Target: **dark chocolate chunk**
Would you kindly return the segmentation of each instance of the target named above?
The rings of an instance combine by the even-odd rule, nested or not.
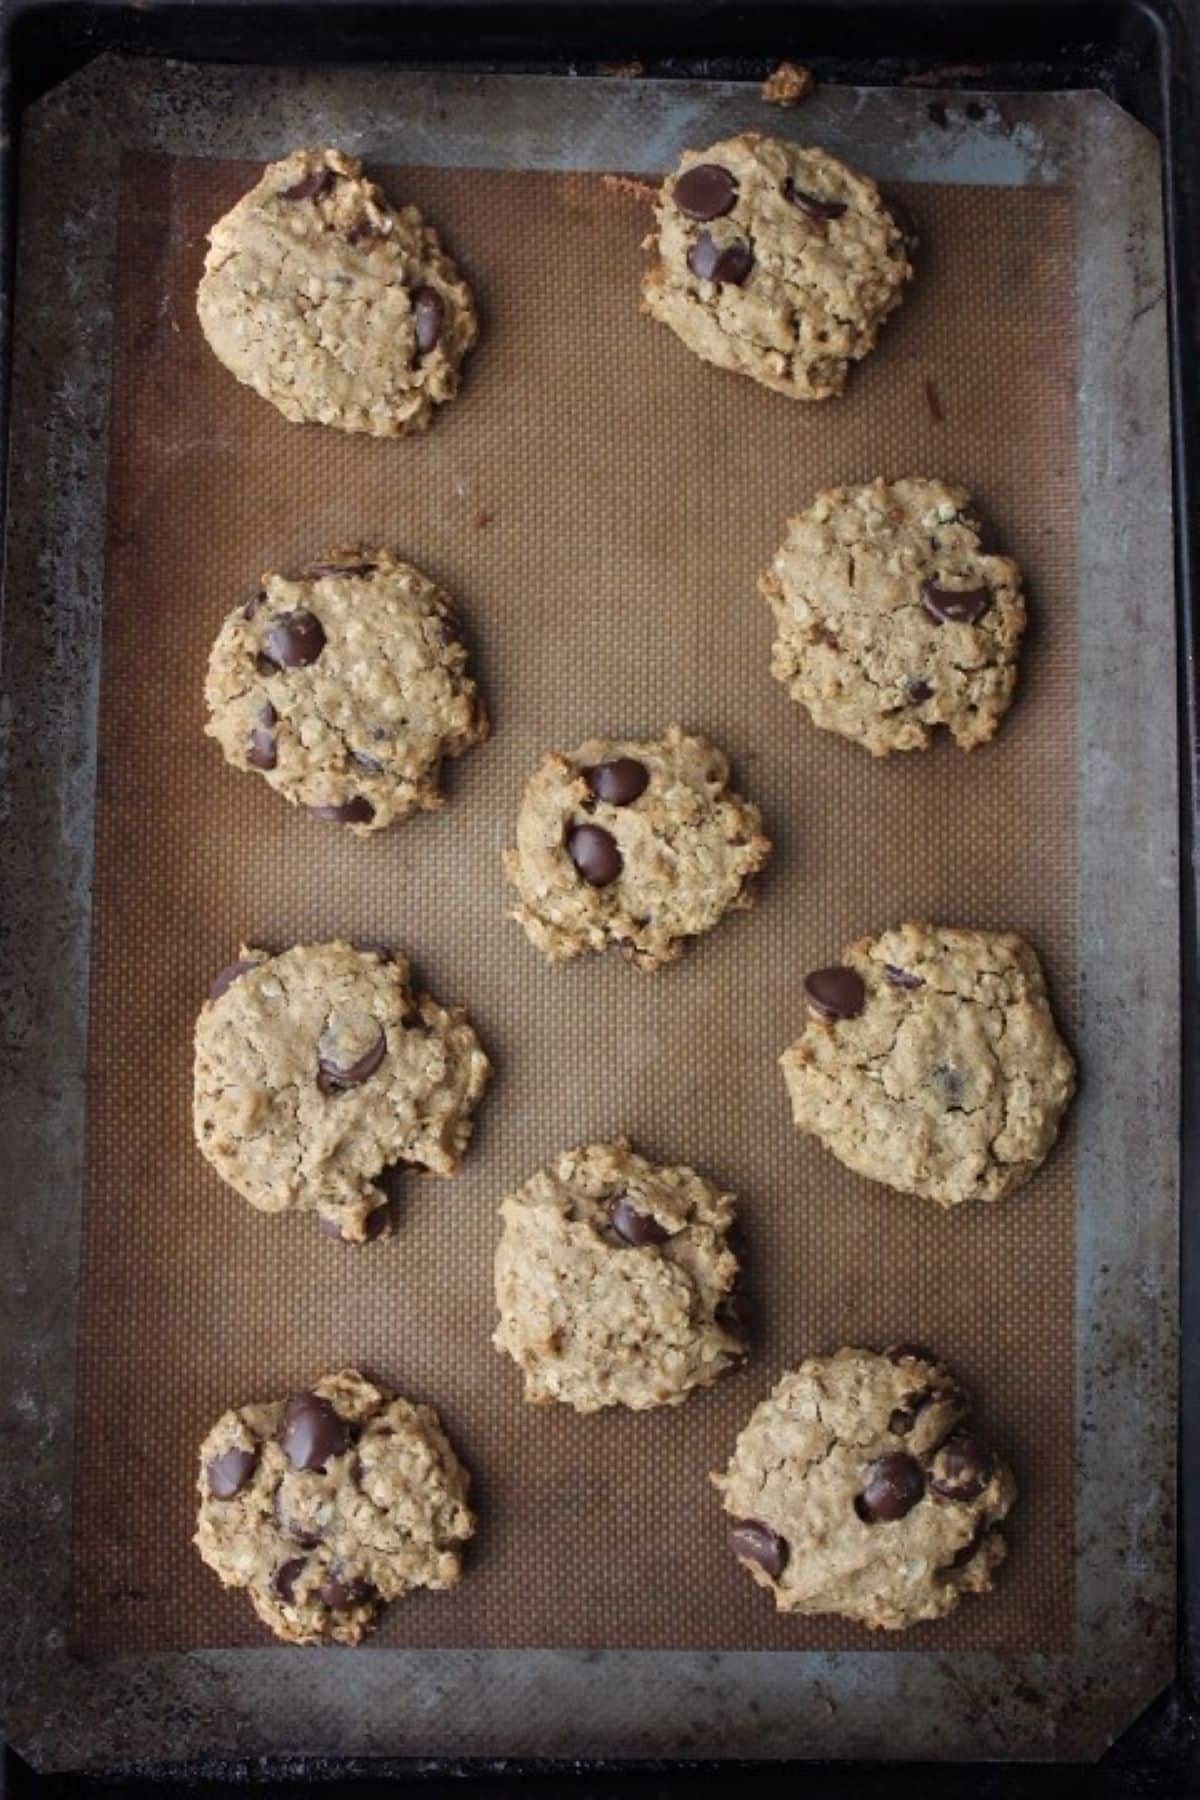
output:
[[[248,600],[243,607],[243,617],[247,620],[251,620],[266,602],[267,594],[265,589],[261,589]]]
[[[338,1089],[345,1089],[360,1085],[370,1078],[379,1068],[385,1056],[387,1047],[386,1035],[381,1027],[373,1044],[359,1057],[349,1064],[340,1064],[333,1058],[320,1055],[318,1065],[320,1074],[329,1086]]]
[[[823,198],[796,187],[790,178],[784,184],[784,197],[816,223],[825,224],[843,217],[847,210],[847,203]]]
[[[378,1590],[369,1582],[364,1579],[348,1577],[343,1570],[331,1569],[319,1589],[320,1598],[331,1610],[340,1611],[369,1603],[378,1597]]]
[[[384,764],[376,758],[365,753],[351,750],[349,754],[349,760],[364,772],[372,774],[379,774],[383,772]]]
[[[374,806],[364,796],[356,796],[343,803],[309,805],[307,809],[311,816],[324,821],[350,824],[359,823],[369,823],[374,816]]]
[[[864,1008],[866,997],[865,985],[860,975],[853,969],[843,966],[834,966],[810,972],[804,979],[805,998],[817,1013],[827,1019],[849,1019],[859,1015]]]
[[[686,171],[675,181],[672,192],[675,203],[684,214],[698,221],[708,221],[727,214],[733,207],[738,196],[738,184],[729,170],[718,164],[709,163],[695,165]]]
[[[975,1438],[965,1433],[954,1433],[940,1448],[934,1461],[929,1483],[931,1490],[943,1498],[960,1501],[972,1500],[982,1493],[992,1478],[995,1463],[992,1453]]]
[[[266,631],[263,642],[265,657],[277,667],[295,668],[309,666],[318,659],[326,643],[326,635],[320,621],[309,611],[301,609],[291,612],[277,615]]]
[[[348,1427],[328,1400],[312,1392],[294,1394],[285,1405],[280,1434],[281,1447],[294,1469],[324,1470],[330,1459],[344,1453],[350,1442]]]
[[[235,1447],[208,1461],[206,1470],[209,1492],[214,1498],[223,1500],[232,1498],[244,1488],[253,1474],[258,1460],[257,1452]]]
[[[209,1000],[217,1000],[239,979],[247,972],[259,966],[256,960],[240,960],[231,963],[220,970],[211,983],[209,989]]]
[[[583,775],[593,794],[599,799],[615,806],[626,806],[638,799],[645,790],[649,781],[649,771],[643,763],[631,757],[622,757],[582,770]]]
[[[626,1194],[617,1197],[610,1203],[609,1216],[612,1228],[619,1237],[632,1246],[656,1245],[665,1242],[674,1234],[667,1229],[652,1215],[638,1210]]]
[[[922,586],[921,593],[922,603],[927,614],[938,624],[949,623],[975,624],[990,607],[992,596],[987,585],[969,589],[948,589],[929,579]]]
[[[891,1452],[875,1460],[868,1468],[865,1488],[855,1500],[855,1507],[860,1517],[867,1523],[896,1521],[904,1517],[923,1497],[925,1489],[924,1474],[918,1462],[905,1452]]]
[[[299,201],[307,199],[315,199],[329,187],[333,179],[333,173],[326,165],[312,171],[290,187],[279,191],[278,198],[288,201]]]
[[[934,690],[930,684],[923,680],[917,679],[908,684],[908,697],[911,705],[922,705],[933,696]]]
[[[422,285],[415,289],[411,297],[416,341],[418,354],[422,356],[429,354],[438,344],[443,329],[445,309],[442,297],[432,286]]]
[[[884,970],[885,976],[889,984],[900,988],[912,990],[919,989],[925,985],[924,979],[912,972],[891,964],[884,964]]]
[[[295,1596],[294,1592],[296,1583],[307,1564],[307,1558],[299,1557],[285,1562],[275,1569],[271,1578],[271,1589],[276,1597],[286,1603],[294,1603]]]
[[[597,887],[608,886],[620,876],[623,866],[621,853],[612,835],[602,827],[588,824],[574,826],[568,830],[565,841],[566,850],[578,873],[590,884]]]
[[[256,723],[250,732],[247,745],[247,759],[252,767],[262,770],[272,770],[277,764],[277,747],[274,727],[277,722],[277,714],[271,702],[263,702],[256,712]]]
[[[718,245],[709,233],[702,232],[688,254],[688,266],[698,279],[739,286],[745,282],[754,265],[754,257],[749,245],[739,239],[722,246]]]
[[[730,1544],[736,1556],[757,1565],[774,1580],[778,1579],[786,1566],[788,1555],[788,1546],[785,1540],[769,1526],[757,1520],[747,1519],[736,1522],[730,1530]]]

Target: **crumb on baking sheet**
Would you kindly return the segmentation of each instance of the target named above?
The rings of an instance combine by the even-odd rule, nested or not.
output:
[[[927,376],[924,380],[924,392],[927,406],[932,419],[937,423],[942,423],[944,419],[944,414],[939,395],[932,378]]]
[[[795,106],[808,97],[817,85],[811,69],[788,60],[782,60],[762,83],[761,94],[765,102],[785,107]]]
[[[641,60],[634,58],[623,62],[601,63],[597,65],[598,73],[603,76],[634,79],[643,77],[646,72],[645,64]]]
[[[612,191],[634,198],[652,203],[659,199],[659,184],[631,176],[611,173],[605,173],[602,178],[603,185]]]

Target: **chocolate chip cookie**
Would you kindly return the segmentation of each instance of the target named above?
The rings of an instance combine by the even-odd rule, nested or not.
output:
[[[316,1211],[328,1234],[363,1243],[385,1228],[387,1197],[374,1183],[387,1166],[400,1163],[453,1175],[471,1134],[471,1114],[489,1078],[489,1062],[463,1011],[411,991],[408,960],[396,952],[336,942],[295,947],[277,955],[249,948],[215,978],[195,1026],[194,1125],[197,1145],[224,1181],[262,1212]]]
[[[524,1371],[525,1399],[540,1404],[558,1400],[585,1414],[616,1404],[637,1410],[682,1402],[695,1387],[709,1385],[745,1354],[744,1331],[735,1294],[740,1265],[727,1240],[734,1220],[733,1199],[687,1167],[652,1165],[622,1140],[568,1151],[501,1202],[503,1230],[496,1257],[495,1284],[500,1320],[492,1342]]]
[[[888,484],[879,479],[867,485],[824,491],[807,511],[789,521],[787,538],[759,584],[776,618],[771,670],[818,726],[858,741],[876,755],[927,748],[940,725],[967,751],[991,738],[1013,700],[1026,613],[1020,569],[1011,558],[984,552],[967,491],[935,480],[907,479]]]
[[[506,853],[505,864],[520,901],[513,915],[537,947],[555,961],[615,944],[642,970],[653,971],[680,955],[685,940],[712,928],[726,911],[751,904],[750,882],[771,851],[756,807],[728,790],[729,768],[725,756],[701,737],[686,735],[676,725],[659,741],[592,739],[570,753],[549,752],[527,786],[518,821],[516,849]]]
[[[1007,1548],[997,1528],[1014,1503],[1016,1488],[1010,1471],[966,1421],[966,1402],[949,1372],[934,1356],[915,1347],[897,1346],[882,1355],[854,1348],[807,1360],[783,1378],[749,1418],[724,1474],[712,1477],[734,1522],[730,1532],[731,1549],[759,1585],[772,1591],[779,1611],[803,1614],[837,1614],[875,1629],[897,1630],[951,1613],[965,1593],[986,1593]]]
[[[458,757],[487,738],[488,725],[447,595],[419,570],[382,549],[331,552],[296,578],[267,572],[256,595],[228,615],[211,652],[206,685],[208,727],[233,767],[258,771],[277,792],[318,818],[342,823],[361,836],[444,803],[438,780],[443,759]]]
[[[746,375],[792,398],[817,401],[842,392],[850,366],[874,347],[881,322],[895,309],[914,270],[908,256],[912,243],[873,181],[851,170],[827,152],[748,132],[701,151],[686,152],[677,171],[663,183],[657,210],[657,260],[643,279],[643,308],[706,361]]]
[[[925,1195],[946,1208],[971,1200],[998,1200],[1026,1183],[1049,1154],[1075,1087],[1075,1065],[1055,1026],[1038,957],[1016,933],[980,931],[910,923],[849,946],[842,964],[814,970],[803,980],[807,1019],[801,1035],[780,1058],[797,1127],[818,1137],[848,1168],[901,1192]]]
[[[321,423],[377,436],[396,436],[427,427],[435,408],[457,393],[461,361],[476,339],[477,323],[470,289],[415,206],[393,207],[375,183],[363,178],[361,162],[334,149],[297,150],[267,167],[255,187],[213,226],[196,304],[203,333],[223,365],[292,421]]]
[[[374,1627],[385,1604],[416,1588],[448,1589],[460,1580],[461,1547],[474,1533],[475,1521],[467,1502],[469,1479],[431,1408],[389,1396],[353,1370],[344,1370],[285,1400],[250,1404],[224,1414],[201,1444],[198,1527],[193,1542],[225,1586],[247,1588],[256,1613],[277,1637],[292,1644],[357,1643]]]

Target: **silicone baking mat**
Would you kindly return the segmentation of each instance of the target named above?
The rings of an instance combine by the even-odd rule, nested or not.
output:
[[[1066,1648],[1072,1611],[1073,1133],[1020,1197],[951,1214],[860,1181],[792,1131],[776,1057],[802,1022],[801,976],[853,937],[910,916],[1021,929],[1041,952],[1067,1033],[1074,1007],[1077,857],[1073,260],[1069,198],[1056,188],[906,188],[922,236],[918,281],[842,400],[806,407],[704,366],[636,310],[646,203],[595,175],[406,168],[375,170],[393,198],[418,200],[462,264],[481,303],[482,335],[460,395],[425,438],[390,444],[288,423],[216,364],[192,310],[207,227],[256,177],[253,165],[141,156],[123,162],[115,330],[89,1068],[90,1102],[74,1517],[76,1641],[91,1654],[267,1642],[243,1594],[224,1593],[191,1548],[196,1444],[226,1406],[285,1392],[347,1363],[437,1407],[474,1476],[480,1527],[460,1589],[392,1606],[377,1642],[416,1646]],[[400,944],[433,994],[465,1003],[497,1066],[461,1176],[405,1181],[397,1236],[363,1251],[329,1243],[310,1218],[264,1218],[216,1181],[190,1140],[191,1025],[210,976],[245,940],[274,947],[337,935]],[[978,1398],[978,1420],[1014,1463],[1022,1492],[997,1593],[938,1625],[882,1640],[834,1620],[782,1620],[731,1558],[709,1474],[781,1371],[809,1352],[903,1338],[935,1345]],[[361,843],[288,807],[261,782],[228,769],[202,732],[204,660],[222,617],[259,579],[341,543],[391,544],[457,597],[496,729],[490,743],[449,770],[446,810]],[[964,482],[1027,577],[1033,615],[1018,703],[994,744],[966,758],[951,744],[883,762],[812,728],[768,674],[771,618],[754,585],[789,516],[825,484],[931,472]],[[497,1199],[565,1145],[621,1132],[652,1156],[690,1161],[737,1192],[757,1330],[747,1368],[677,1409],[587,1417],[522,1404],[518,1374],[489,1347]],[[600,733],[653,735],[675,720],[724,746],[776,845],[754,911],[730,919],[652,979],[609,956],[551,969],[509,920],[501,866],[524,780],[544,750]]]

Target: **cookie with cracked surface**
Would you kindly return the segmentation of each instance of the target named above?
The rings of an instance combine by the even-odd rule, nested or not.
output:
[[[770,669],[819,727],[853,739],[878,756],[928,747],[938,727],[945,727],[965,751],[991,739],[1013,700],[1026,613],[1020,569],[1011,558],[984,552],[968,492],[933,479],[906,479],[889,484],[879,479],[864,486],[825,491],[807,511],[789,521],[787,539],[758,583],[777,621]]]
[[[374,1184],[386,1167],[400,1162],[445,1175],[454,1174],[471,1133],[471,1114],[486,1085],[490,1064],[464,1012],[412,992],[407,959],[398,953],[337,942],[295,947],[277,955],[247,947],[214,980],[195,1027],[194,1126],[197,1145],[224,1181],[262,1212],[316,1211],[327,1233],[359,1244],[379,1235],[386,1222],[387,1196]]]
[[[850,945],[841,964],[813,971],[804,980],[807,1019],[803,1032],[780,1059],[797,1127],[819,1138],[847,1168],[901,1192],[927,1196],[945,1208],[973,1200],[996,1201],[1024,1185],[1047,1158],[1075,1089],[1075,1065],[1052,1017],[1041,966],[1033,949],[1018,935],[911,923]]]
[[[807,1360],[780,1380],[740,1434],[727,1469],[713,1478],[734,1521],[729,1538],[735,1555],[783,1612],[838,1615],[876,1629],[897,1630],[951,1613],[965,1593],[986,1593],[1007,1549],[998,1527],[1015,1501],[1015,1482],[1008,1468],[967,1424],[965,1399],[943,1364],[924,1351],[900,1345],[882,1355],[854,1348]]]
[[[520,899],[513,914],[534,944],[553,960],[563,960],[616,943],[641,970],[652,971],[679,956],[686,940],[712,928],[726,911],[752,904],[750,882],[771,852],[757,807],[728,790],[729,768],[725,756],[708,742],[673,726],[661,741],[590,740],[569,753],[550,752],[527,785],[518,821],[516,847],[505,854],[505,867]]]
[[[393,207],[375,183],[363,178],[361,162],[334,149],[300,149],[267,166],[255,187],[212,227],[196,306],[209,346],[228,370],[295,422],[316,422],[387,438],[426,428],[436,407],[451,398],[458,389],[461,363],[478,335],[471,291],[416,206]]]
[[[559,1401],[585,1413],[618,1404],[636,1410],[682,1402],[694,1388],[709,1385],[746,1353],[735,1292],[740,1265],[727,1240],[734,1220],[733,1199],[686,1166],[654,1166],[621,1140],[568,1151],[501,1202],[503,1229],[494,1264],[499,1323],[492,1342],[523,1370],[525,1399],[538,1404]]]
[[[207,732],[218,741],[230,765],[258,771],[285,798],[362,836],[445,802],[439,786],[441,765],[485,740],[489,727],[456,627],[449,598],[432,580],[385,549],[331,551],[297,578],[266,572],[257,596],[228,615],[212,648],[206,682]]]
[[[643,310],[664,324],[705,361],[742,374],[795,399],[820,400],[842,392],[851,365],[873,349],[880,325],[899,303],[914,270],[908,256],[912,241],[871,180],[850,169],[827,152],[748,132],[700,151],[686,152],[676,173],[663,183],[657,211],[656,261],[643,278]]]
[[[461,1546],[474,1534],[475,1522],[467,1501],[469,1477],[445,1435],[435,1409],[388,1395],[354,1370],[344,1370],[285,1400],[250,1404],[223,1414],[200,1446],[199,1517],[193,1543],[226,1587],[245,1588],[260,1619],[285,1643],[356,1645],[375,1625],[384,1606],[416,1588],[449,1589],[460,1580]]]

